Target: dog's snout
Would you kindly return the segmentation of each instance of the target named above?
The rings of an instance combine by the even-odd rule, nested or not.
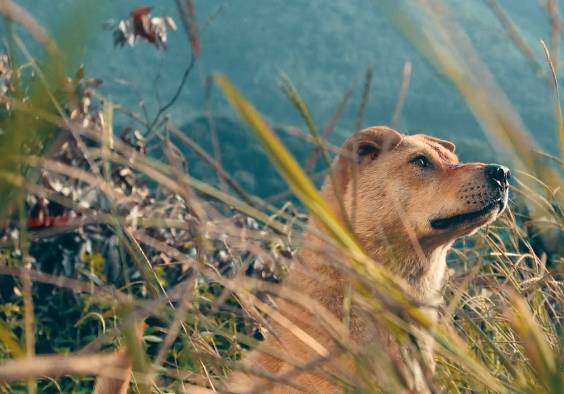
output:
[[[484,171],[487,178],[500,186],[504,187],[507,186],[508,182],[510,178],[510,171],[507,167],[500,165],[494,164],[490,164],[485,167]]]

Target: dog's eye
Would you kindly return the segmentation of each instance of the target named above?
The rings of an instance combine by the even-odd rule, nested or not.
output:
[[[410,162],[411,163],[418,166],[422,168],[431,168],[433,167],[431,162],[430,162],[428,158],[423,155],[419,155],[412,159]]]

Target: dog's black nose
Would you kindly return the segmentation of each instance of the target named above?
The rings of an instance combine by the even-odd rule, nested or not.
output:
[[[485,166],[485,173],[487,178],[499,184],[499,186],[507,186],[508,182],[510,178],[510,171],[507,167],[500,165],[494,164]]]

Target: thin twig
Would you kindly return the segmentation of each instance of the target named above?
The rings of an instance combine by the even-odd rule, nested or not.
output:
[[[170,122],[167,122],[167,129],[191,149],[207,163],[211,166],[221,179],[225,181],[244,201],[250,205],[255,205],[255,202],[243,188],[232,178],[229,175],[223,168],[221,164],[208,155],[198,144]]]
[[[33,289],[30,275],[31,263],[31,257],[29,253],[29,242],[27,228],[27,214],[25,206],[25,192],[21,187],[18,191],[18,207],[20,232],[19,237],[19,246],[22,256],[22,275],[20,276],[22,283],[22,291],[24,306],[24,327],[25,349],[26,357],[30,358],[35,355],[35,322],[34,305],[32,295]],[[37,383],[31,378],[27,383],[29,393],[34,394],[37,392]]]
[[[149,371],[149,375],[156,374],[159,369],[165,361],[168,351],[172,346],[174,342],[180,333],[182,329],[186,330],[183,326],[183,320],[193,303],[193,299],[191,290],[194,286],[194,278],[190,278],[184,282],[184,289],[180,303],[175,312],[175,316],[173,321],[169,326],[167,334]]]
[[[160,119],[161,115],[171,107],[175,104],[181,94],[183,89],[192,70],[196,62],[196,57],[192,54],[190,61],[184,72],[180,83],[175,93],[169,101],[162,107],[158,110],[157,114],[149,126],[147,133],[149,136],[154,127]]]
[[[211,92],[213,81],[210,76],[209,78],[205,78],[204,86],[205,94],[204,103],[205,101],[205,115],[208,123],[208,127],[212,144],[215,160],[219,167],[223,166],[222,165],[221,154],[221,149],[218,137],[216,124],[215,119],[213,115],[211,99]],[[219,186],[222,191],[225,191],[225,179],[217,173],[219,182]]]
[[[26,275],[33,281],[69,289],[76,293],[84,293],[102,295],[107,295],[121,302],[131,302],[131,298],[117,289],[110,286],[99,287],[90,282],[86,282],[62,276],[56,276],[34,270],[32,270],[16,267],[0,266],[0,275],[4,275],[18,277],[22,277]]]
[[[175,93],[169,102],[163,106],[158,110],[157,114],[149,126],[147,133],[149,135],[152,131],[159,120],[161,115],[172,106],[173,106],[180,96],[188,78],[191,73],[194,66],[201,53],[200,36],[196,23],[194,7],[191,0],[176,0],[177,6],[182,18],[192,49],[190,62],[184,72],[180,83]],[[212,21],[222,12],[223,6],[219,6],[215,13],[210,16],[201,31],[204,32]]]
[[[391,128],[395,129],[399,121],[402,110],[404,106],[408,91],[412,72],[412,65],[409,61],[404,64],[403,75],[398,98],[392,118],[391,123]]]
[[[373,75],[373,71],[372,67],[369,67],[366,72],[365,77],[363,90],[361,99],[361,103],[357,114],[355,126],[355,131],[361,130],[363,126],[366,109],[368,104]]]
[[[324,127],[322,135],[322,139],[326,142],[333,131],[335,127],[337,122],[341,116],[345,109],[352,95],[354,88],[354,81],[353,83],[343,96],[337,107],[333,113],[331,117]],[[315,166],[317,159],[322,148],[316,145],[311,152],[308,158],[304,167],[304,171],[309,174]]]

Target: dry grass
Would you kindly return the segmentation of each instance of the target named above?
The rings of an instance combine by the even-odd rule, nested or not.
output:
[[[3,143],[10,142],[1,151],[0,181],[5,227],[0,240],[0,276],[2,283],[0,314],[0,353],[5,362],[0,365],[0,389],[5,392],[26,390],[87,391],[92,385],[92,375],[111,374],[106,367],[110,349],[124,342],[135,358],[134,392],[181,392],[186,383],[214,387],[248,348],[256,345],[271,318],[286,326],[321,355],[319,360],[302,368],[319,368],[333,354],[276,310],[269,295],[274,291],[317,313],[341,349],[353,354],[364,377],[356,383],[334,375],[349,392],[387,391],[372,373],[380,367],[390,371],[390,383],[397,389],[402,385],[386,358],[368,358],[349,340],[345,324],[311,300],[278,284],[292,261],[297,242],[305,225],[307,213],[289,203],[280,208],[247,193],[220,164],[180,131],[171,119],[147,121],[105,100],[101,112],[84,106],[85,100],[100,100],[92,83],[80,75],[60,86],[60,58],[50,50],[48,59],[35,65],[37,71],[47,70],[26,99],[18,84],[27,83],[16,63],[8,65],[14,70],[13,90],[0,98]],[[401,341],[414,333],[413,326],[432,334],[437,340],[438,371],[430,385],[445,392],[533,392],[560,393],[564,391],[562,312],[564,298],[562,242],[564,225],[562,189],[562,160],[540,152],[502,92],[491,82],[487,92],[479,82],[492,78],[462,31],[445,30],[438,15],[448,15],[448,10],[419,1],[419,14],[428,17],[422,33],[391,1],[383,1],[384,9],[419,50],[458,88],[489,135],[513,156],[516,175],[512,188],[511,209],[491,227],[458,243],[449,258],[451,275],[439,324],[433,324],[418,305],[405,294],[403,282],[370,260],[349,230],[327,207],[313,183],[263,118],[224,76],[214,76],[214,82],[246,122],[303,206],[325,226],[328,248],[345,249],[348,260],[336,261],[356,279],[349,299],[386,323]],[[283,89],[303,117],[311,136],[312,152],[307,167],[312,170],[319,152],[327,164],[334,147],[324,142],[351,95],[347,92],[321,134],[295,87],[287,80]],[[177,141],[185,144],[202,158],[228,189],[224,190],[190,176],[182,150],[175,145]],[[56,48],[43,29],[22,10],[0,1],[0,12],[25,25],[48,49]],[[194,54],[188,69],[189,73],[201,49],[192,2],[178,1]],[[158,141],[156,150],[146,155],[148,140],[130,130],[117,134],[113,119],[116,115],[127,116]],[[411,68],[407,64],[393,122],[398,120],[408,90]],[[561,113],[554,60],[545,44],[549,72],[553,72],[556,114]],[[371,77],[368,71],[358,121],[362,125]],[[521,43],[518,31],[494,3],[508,25],[513,41]],[[43,139],[36,136],[45,130],[55,130],[55,138]],[[560,141],[564,140],[561,114],[556,126]],[[49,246],[72,252],[50,255]],[[473,61],[464,63],[460,47],[465,56],[473,55]],[[269,378],[290,381],[292,374]],[[135,333],[143,326],[143,342]],[[551,16],[558,15],[551,2]]]

